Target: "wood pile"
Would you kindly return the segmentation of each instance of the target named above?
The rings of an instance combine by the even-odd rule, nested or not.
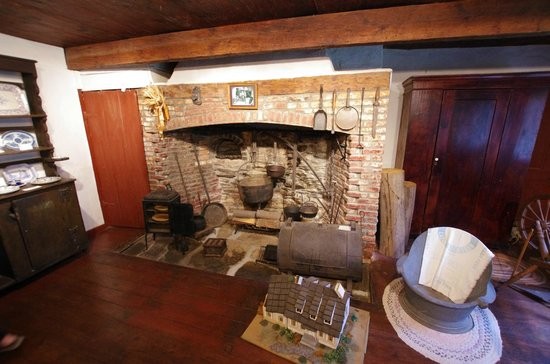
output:
[[[234,210],[232,220],[231,218],[231,223],[237,225],[244,225],[253,226],[258,228],[273,229],[279,229],[281,224],[282,216],[282,212],[273,212],[260,210],[256,211],[246,210]]]
[[[381,177],[380,202],[380,252],[387,256],[398,258],[404,255],[410,232],[412,218],[416,191],[416,183],[404,180],[404,170],[400,169],[383,169]]]

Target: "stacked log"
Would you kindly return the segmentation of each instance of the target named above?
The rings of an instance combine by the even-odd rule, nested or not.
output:
[[[233,217],[231,222],[235,224],[246,225],[250,225],[255,226],[260,228],[279,229],[281,224],[282,216],[282,212],[275,212],[259,210],[258,211],[244,210],[233,210]]]
[[[398,258],[404,255],[410,232],[416,189],[416,184],[412,182],[404,180],[404,170],[400,169],[383,169],[381,177],[380,202],[380,252],[387,256]]]

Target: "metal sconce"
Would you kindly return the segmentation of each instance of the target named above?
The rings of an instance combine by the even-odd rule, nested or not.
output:
[[[192,91],[192,95],[191,98],[194,104],[196,105],[200,105],[202,104],[201,93],[200,87],[196,86],[195,86]]]

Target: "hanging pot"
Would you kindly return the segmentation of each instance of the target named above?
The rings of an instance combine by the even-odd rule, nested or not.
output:
[[[300,213],[302,217],[307,218],[313,218],[317,215],[318,211],[318,207],[316,203],[312,201],[308,201],[304,203],[303,203],[299,210]]]
[[[266,172],[270,177],[275,178],[279,178],[283,176],[284,176],[286,169],[284,166],[275,164],[271,164],[273,165],[267,165],[266,168]]]

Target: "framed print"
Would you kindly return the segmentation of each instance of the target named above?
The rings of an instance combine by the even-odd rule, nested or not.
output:
[[[229,84],[229,109],[258,109],[257,98],[257,84]]]

